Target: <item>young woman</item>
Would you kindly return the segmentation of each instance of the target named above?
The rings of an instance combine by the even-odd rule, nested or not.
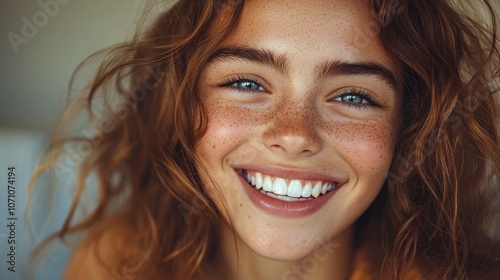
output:
[[[85,236],[75,250],[67,272],[67,279],[476,279],[495,279],[499,274],[498,244],[486,235],[490,193],[498,188],[495,181],[500,172],[497,88],[499,53],[495,29],[488,29],[467,16],[465,8],[443,0],[421,1],[402,0],[226,1],[179,1],[130,42],[109,50],[84,100],[97,132],[80,140],[85,146],[75,200],[65,224],[57,236],[64,238],[73,233],[85,230]],[[74,216],[92,176],[100,196],[92,213],[79,221]],[[73,139],[55,138],[47,164],[53,163],[62,147]],[[484,0],[483,7],[494,18],[491,4]]]

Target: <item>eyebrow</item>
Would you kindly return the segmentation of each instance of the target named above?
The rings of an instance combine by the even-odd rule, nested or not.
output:
[[[210,58],[208,62],[228,59],[226,60],[237,59],[246,60],[273,67],[283,74],[287,73],[288,66],[287,65],[287,61],[284,55],[277,55],[272,52],[268,50],[260,49],[254,49],[245,47],[233,46],[227,46],[216,51]]]
[[[331,76],[350,75],[364,75],[373,76],[389,84],[392,88],[396,89],[396,81],[394,73],[386,67],[378,63],[369,61],[365,62],[364,61],[352,63],[339,60],[334,60],[330,61],[327,61],[319,65],[315,70],[317,79]],[[207,62],[236,59],[249,61],[269,66],[284,74],[288,74],[288,63],[285,55],[278,55],[269,50],[261,49],[255,49],[247,47],[230,45],[222,48],[215,52]]]
[[[390,70],[384,66],[378,63],[372,62],[365,62],[349,63],[338,60],[328,62],[324,63],[316,69],[317,75],[319,77],[324,77],[340,75],[365,75],[374,76],[388,83],[391,87],[396,88],[396,79],[394,73]]]

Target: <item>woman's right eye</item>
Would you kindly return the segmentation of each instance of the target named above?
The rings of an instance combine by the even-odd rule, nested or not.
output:
[[[266,89],[258,82],[254,80],[248,78],[242,77],[234,77],[220,84],[221,87],[229,87],[234,88],[238,90],[247,92],[260,91],[266,91]]]

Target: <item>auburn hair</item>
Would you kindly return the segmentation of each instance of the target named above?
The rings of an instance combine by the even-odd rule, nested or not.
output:
[[[101,58],[100,64],[87,90],[73,102],[68,114],[75,111],[86,114],[93,129],[92,135],[69,136],[67,130],[72,124],[69,118],[63,117],[45,156],[34,178],[60,161],[66,146],[71,144],[81,158],[74,199],[63,227],[47,239],[34,253],[39,253],[48,242],[85,231],[83,246],[92,247],[104,266],[109,265],[100,254],[98,243],[107,236],[113,236],[111,245],[121,258],[109,268],[132,275],[139,279],[160,279],[167,274],[172,279],[201,278],[206,263],[213,251],[221,216],[200,183],[199,174],[203,171],[194,154],[195,145],[206,129],[206,115],[196,88],[198,77],[206,63],[238,23],[245,0],[180,0],[139,31],[130,41],[96,53],[91,59]],[[382,194],[386,197],[377,221],[383,249],[382,279],[403,279],[410,269],[416,268],[428,279],[492,279],[500,275],[498,244],[484,233],[489,218],[491,191],[498,190],[497,179],[500,174],[498,87],[500,56],[496,31],[496,16],[489,0],[480,1],[492,20],[488,28],[467,13],[466,7],[443,0],[371,0],[373,23],[365,32],[366,36],[377,36],[390,56],[399,64],[404,82],[403,116],[392,167]],[[81,219],[75,219],[85,191],[94,185],[98,191],[98,200],[90,213]]]

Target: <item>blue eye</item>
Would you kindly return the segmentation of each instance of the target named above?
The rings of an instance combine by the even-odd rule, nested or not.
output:
[[[362,90],[356,89],[352,89],[342,94],[338,95],[334,98],[332,100],[340,102],[348,106],[352,106],[360,108],[373,107],[381,107],[382,105],[376,101],[371,93]]]
[[[240,80],[233,83],[232,86],[237,88],[240,89],[248,91],[264,91],[264,88],[257,83],[253,81],[249,80]]]
[[[369,103],[365,98],[359,95],[352,94],[348,94],[335,98],[338,99],[338,100],[349,104],[356,105],[357,105]]]
[[[238,75],[238,76],[233,77],[219,84],[220,87],[226,87],[231,89],[232,88],[242,92],[264,92],[267,90],[262,86],[261,85],[262,83],[256,79],[251,77],[247,77],[242,75]]]

